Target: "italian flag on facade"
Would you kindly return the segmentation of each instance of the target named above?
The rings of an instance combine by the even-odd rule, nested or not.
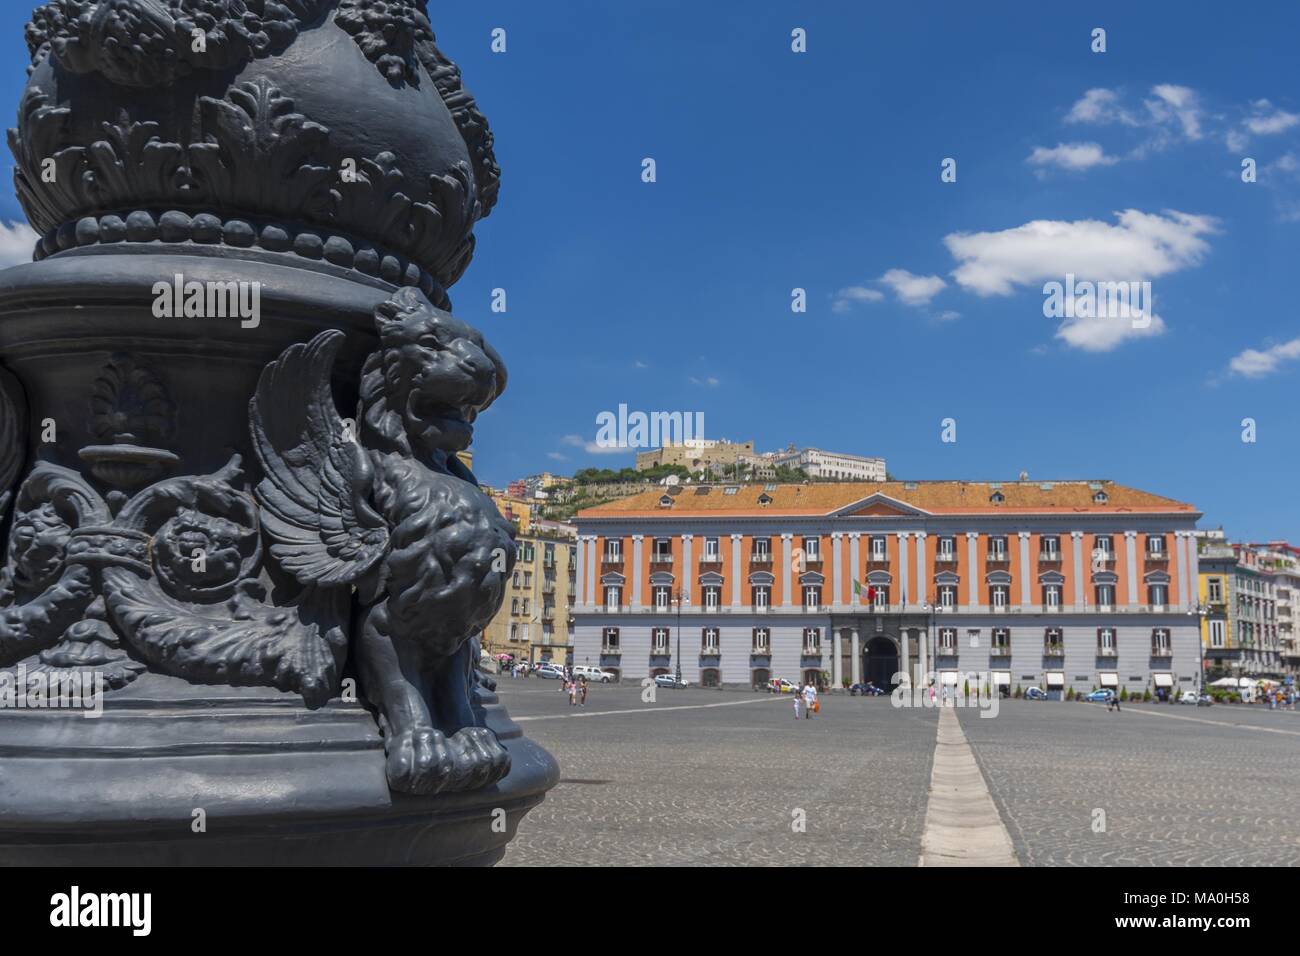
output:
[[[872,587],[861,584],[857,579],[853,579],[853,593],[855,598],[860,596],[865,602],[870,602],[874,596]]]

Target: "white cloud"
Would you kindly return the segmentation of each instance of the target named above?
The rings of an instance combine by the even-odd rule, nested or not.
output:
[[[839,313],[848,312],[854,304],[881,301],[884,297],[883,293],[878,290],[863,286],[851,286],[838,291],[832,303],[832,311]]]
[[[562,436],[561,440],[563,444],[583,449],[586,453],[599,455],[604,454],[626,454],[630,449],[616,445],[606,446],[597,444],[594,440],[586,440],[581,435],[571,434]]]
[[[1103,352],[1112,350],[1127,340],[1151,337],[1164,333],[1166,326],[1162,319],[1153,312],[1149,317],[1150,321],[1143,326],[1135,326],[1133,317],[1101,317],[1064,319],[1054,336],[1073,347],[1092,352]]]
[[[961,313],[953,310],[945,310],[936,317],[940,321],[954,321],[961,318]]]
[[[1013,228],[992,232],[948,234],[943,242],[959,264],[952,274],[962,288],[982,296],[1011,294],[1017,286],[1030,286],[1049,280],[1062,280],[1067,274],[1093,281],[1149,280],[1199,263],[1210,247],[1202,236],[1215,232],[1216,221],[1212,217],[1171,211],[1156,214],[1130,209],[1116,214],[1116,224],[1093,220],[1035,220]]]
[[[1258,135],[1270,135],[1282,132],[1300,123],[1300,115],[1289,113],[1279,109],[1275,109],[1267,99],[1261,99],[1252,104],[1254,115],[1248,118],[1244,122],[1245,127],[1252,133]]]
[[[1140,159],[1180,141],[1194,141],[1202,138],[1204,124],[1208,118],[1201,106],[1198,94],[1189,87],[1166,83],[1153,86],[1141,109],[1129,109],[1123,103],[1124,98],[1120,90],[1101,88],[1090,89],[1072,106],[1064,121],[1068,124],[1121,125],[1147,131],[1147,138],[1130,152],[1133,158]]]
[[[644,369],[649,368],[649,365],[639,360],[634,360],[634,367],[638,369]]]
[[[927,304],[932,298],[946,287],[947,283],[937,275],[925,276],[915,275],[904,269],[895,268],[886,272],[878,281],[886,285],[894,291],[899,300],[905,304],[918,306]]]
[[[1232,358],[1229,363],[1230,372],[1252,378],[1259,378],[1276,372],[1284,362],[1300,359],[1300,338],[1296,338],[1263,350],[1247,349]]]
[[[1187,139],[1194,140],[1201,138],[1201,125],[1202,115],[1197,95],[1193,90],[1187,87],[1171,84],[1159,84],[1151,89],[1154,98],[1144,101],[1149,113],[1157,122],[1166,123],[1176,120]]]
[[[1065,119],[1065,123],[1085,123],[1103,125],[1114,123],[1133,126],[1138,125],[1138,119],[1119,105],[1120,96],[1117,91],[1104,88],[1094,88],[1085,92],[1084,96],[1074,103]]]
[[[568,457],[560,452],[552,451],[547,453],[547,458],[558,461],[567,461]]]
[[[720,386],[720,381],[717,377],[709,376],[702,378],[692,376],[688,379],[691,384],[699,386],[716,387]]]
[[[0,269],[32,261],[32,255],[35,244],[40,235],[25,222],[13,221],[6,223],[0,222]]]
[[[1055,148],[1036,147],[1026,160],[1029,164],[1039,166],[1054,165],[1067,170],[1080,171],[1100,165],[1113,165],[1119,159],[1106,155],[1102,147],[1094,142],[1079,142],[1081,143],[1058,144]]]

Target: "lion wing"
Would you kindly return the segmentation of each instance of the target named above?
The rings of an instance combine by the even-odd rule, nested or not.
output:
[[[249,411],[254,447],[265,476],[256,488],[263,528],[270,538],[272,556],[303,585],[341,585],[355,582],[375,566],[388,549],[389,529],[369,501],[374,475],[366,452],[347,431],[336,409],[330,389],[330,376],[336,355],[345,338],[342,332],[332,330],[320,333],[308,343],[292,345],[264,369]]]

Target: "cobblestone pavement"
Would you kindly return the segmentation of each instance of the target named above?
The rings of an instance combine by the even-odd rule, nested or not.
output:
[[[641,703],[639,686],[593,686],[586,710],[631,712],[574,718],[555,681],[505,679],[498,684],[501,698],[527,734],[549,749],[561,763],[562,779],[545,802],[525,818],[501,865],[914,865],[918,859],[936,727],[936,713],[894,711],[886,699],[831,697],[816,718],[794,722],[792,700],[739,691],[658,689],[656,705]],[[806,833],[793,832],[796,808],[806,812]],[[721,706],[653,711],[700,704]]]
[[[829,696],[818,720],[794,722],[791,700],[737,691],[658,689],[656,704],[643,704],[636,686],[593,686],[585,716],[574,716],[554,681],[506,679],[499,684],[502,699],[527,733],[554,753],[561,765],[562,781],[523,822],[501,865],[916,865],[919,854],[936,733],[936,710],[893,708],[888,700]],[[1300,714],[1240,706],[1128,705],[1117,715],[1099,704],[1004,701],[995,719],[981,719],[974,708],[956,711],[1022,865],[1300,865]],[[792,830],[794,809],[806,810],[806,833]],[[1094,809],[1105,811],[1105,832],[1094,832]]]
[[[1300,714],[1242,706],[1125,705],[1121,713],[1111,713],[1102,704],[1007,701],[995,719],[980,719],[974,709],[959,711],[961,723],[1023,865],[1300,865]],[[1094,832],[1094,810],[1104,811],[1105,832]]]

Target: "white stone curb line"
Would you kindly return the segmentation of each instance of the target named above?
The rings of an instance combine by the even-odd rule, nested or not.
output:
[[[953,709],[941,706],[923,835],[919,866],[1019,866],[1012,843]]]

